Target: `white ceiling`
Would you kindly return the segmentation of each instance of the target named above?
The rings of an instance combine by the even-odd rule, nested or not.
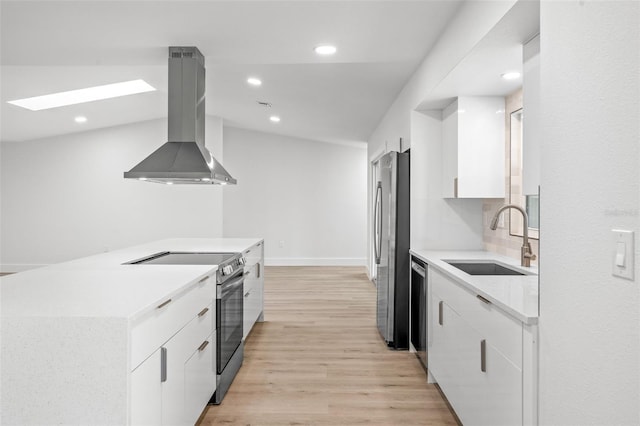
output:
[[[167,113],[167,46],[197,46],[205,56],[207,73],[206,114],[221,116],[229,125],[330,142],[365,142],[400,90],[427,53],[460,5],[460,1],[443,0],[331,1],[164,1],[54,1],[1,1],[0,6],[0,81],[0,141],[21,141],[165,117]],[[159,89],[154,92],[35,112],[7,104],[10,100],[140,78]],[[318,43],[334,43],[338,48],[337,54],[329,58],[316,57],[312,49]],[[259,76],[264,81],[261,88],[247,86],[246,77]],[[89,122],[79,125],[72,120],[77,115],[86,115]],[[282,121],[276,125],[267,119],[272,113],[281,116]],[[257,101],[268,101],[274,106],[270,109],[258,106]]]
[[[507,13],[475,47],[447,75],[423,100],[416,109],[421,110],[436,110],[443,109],[452,102],[455,97],[462,96],[505,96],[512,93],[522,87],[523,83],[522,77],[512,80],[505,80],[500,76],[507,71],[523,72],[523,45],[540,32],[539,2],[531,1],[521,1],[511,8]]]

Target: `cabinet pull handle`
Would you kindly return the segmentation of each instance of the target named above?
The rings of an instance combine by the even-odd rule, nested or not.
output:
[[[161,382],[166,382],[167,378],[167,350],[165,347],[161,347]]]
[[[486,372],[486,340],[482,339],[480,343],[481,347],[481,370],[482,372]]]
[[[438,319],[439,325],[443,325],[443,301],[441,301],[439,302],[439,306]]]
[[[244,272],[244,275],[245,277],[251,274],[251,273],[250,269],[249,271]]]
[[[172,301],[172,299],[168,299],[168,300],[164,302],[157,306],[157,310],[158,309],[162,308],[168,304]]]
[[[480,300],[486,304],[491,304],[491,301],[490,301],[482,296],[480,295],[475,296]]]
[[[458,177],[454,178],[454,197],[457,198],[458,198]]]
[[[250,288],[244,296],[245,298],[249,296],[251,292],[251,290]]]
[[[256,263],[256,278],[260,278],[261,274],[261,265],[260,263]]]
[[[209,341],[207,340],[205,341],[198,347],[198,351],[202,351],[206,348],[209,343]]]
[[[208,312],[209,308],[204,308],[203,310],[198,313],[198,317],[202,317],[204,315]]]
[[[200,283],[201,283],[209,279],[209,276],[206,276],[204,277],[197,282]]]

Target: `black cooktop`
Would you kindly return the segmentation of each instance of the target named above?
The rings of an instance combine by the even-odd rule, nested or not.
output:
[[[218,265],[235,256],[237,253],[217,253],[195,252],[161,252],[148,257],[128,263],[133,264],[146,264],[169,265]]]

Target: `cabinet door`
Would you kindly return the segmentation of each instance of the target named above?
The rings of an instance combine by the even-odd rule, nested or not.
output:
[[[429,369],[464,425],[476,423],[475,413],[478,403],[477,398],[482,394],[480,379],[478,375],[481,365],[481,339],[478,333],[465,323],[461,316],[439,297],[436,292],[432,292],[432,336],[429,354]]]
[[[184,402],[185,408],[185,420],[186,424],[195,424],[198,418],[199,418],[215,390],[216,384],[216,363],[215,352],[216,336],[215,332],[204,341],[185,363],[185,387]]]
[[[131,373],[131,398],[130,403],[131,410],[130,425],[157,425],[161,424],[161,401],[162,397],[161,390],[161,360],[160,349],[158,349]]]
[[[244,285],[244,293],[243,338],[246,339],[256,321],[261,320],[261,314],[263,311],[263,289],[264,285],[263,268],[263,244],[259,243],[252,247],[244,254],[247,262],[244,269],[245,276]]]
[[[430,303],[428,307],[429,320],[428,321],[428,369],[435,378],[439,381],[439,377],[442,372],[442,368],[444,356],[444,343],[443,335],[444,331],[439,322],[439,318],[441,306],[442,299],[431,289],[430,294]]]
[[[176,425],[189,424],[185,402],[187,392],[192,393],[198,385],[192,386],[186,375],[186,365],[195,353],[212,334],[212,308],[201,315],[198,315],[164,345],[166,372],[165,379],[162,385],[162,425]],[[209,356],[209,362],[213,363],[212,352],[213,345],[209,343],[203,352],[204,356]],[[196,357],[192,366],[200,367],[203,361],[201,357]],[[206,401],[200,407],[200,412],[206,406]],[[207,391],[206,400],[212,395]],[[215,388],[215,377],[211,383]],[[195,400],[190,400],[189,403],[193,402],[195,405]],[[203,394],[202,399],[206,399]]]
[[[432,293],[432,336],[429,354],[429,368],[461,421],[466,425],[509,426],[522,424],[522,370],[508,360],[464,319],[440,298],[436,293]]]
[[[458,160],[458,102],[456,100],[443,111],[442,132],[442,139],[443,143],[442,150],[442,189],[444,198],[450,198],[457,197]]]
[[[450,349],[451,381],[445,393],[458,416],[464,425],[485,424],[479,420],[484,411],[483,395],[486,390],[483,384],[482,369],[482,337],[456,312],[447,306],[446,338],[450,340],[451,344]]]
[[[479,373],[482,386],[481,399],[482,404],[477,412],[477,423],[482,425],[509,426],[522,424],[523,420],[522,397],[522,370],[507,359],[488,341],[486,341],[486,371]]]
[[[505,176],[504,101],[502,97],[469,96],[459,98],[443,110],[442,135],[442,192],[444,198],[503,198],[505,191],[504,180]]]

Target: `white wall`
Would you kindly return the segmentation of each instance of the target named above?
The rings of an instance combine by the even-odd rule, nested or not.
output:
[[[406,138],[410,133],[410,121],[411,113],[442,80],[473,48],[496,24],[508,11],[515,4],[516,0],[503,0],[501,1],[476,1],[464,2],[437,42],[395,100],[369,139],[369,154],[371,159],[372,154],[384,149],[386,144],[389,150],[398,150],[397,144],[400,137]]]
[[[405,141],[412,136],[412,113],[427,96],[442,80],[488,33],[513,6],[517,0],[504,0],[502,1],[476,1],[464,2],[439,39],[411,78],[403,88],[368,140],[368,161],[372,161],[382,153],[394,150],[400,150],[400,137]],[[412,239],[412,246],[417,248],[436,247],[441,244],[451,248],[481,248],[481,218],[475,226],[468,223],[473,211],[478,209],[477,202],[457,200],[447,202],[442,201],[435,211],[435,217],[420,216],[419,212],[425,205],[412,210],[412,234],[417,221],[449,222],[449,226],[455,229],[470,229],[472,234],[462,235],[462,239],[454,242],[450,239],[423,240]],[[372,201],[372,189],[368,187],[367,215],[368,229],[373,220]],[[441,215],[452,209],[459,210],[461,215]],[[439,173],[440,163],[431,162],[430,166],[439,168],[429,173]],[[412,159],[412,180],[418,164]],[[371,236],[367,232],[367,243],[371,248]],[[373,250],[368,250],[368,257]],[[410,142],[413,152],[413,141]],[[427,167],[426,163],[421,167]]]
[[[337,145],[234,128],[224,127],[224,144],[225,166],[239,182],[237,186],[224,188],[224,237],[265,237],[265,263],[272,265],[364,265],[366,250],[366,146]]]
[[[640,425],[640,267],[640,217],[640,3],[636,1],[607,2],[585,1],[541,2],[541,96],[542,125],[540,309],[540,424],[546,425]],[[635,281],[616,278],[611,275],[612,251],[611,228],[635,230]]]
[[[167,120],[153,121],[26,142],[4,142],[0,143],[1,157],[1,236],[0,271],[17,271],[76,258],[154,240],[173,237],[218,237],[222,235],[222,186],[163,185],[124,179],[123,174],[167,140]],[[220,119],[206,117],[206,145],[223,164],[219,139],[223,127]]]

